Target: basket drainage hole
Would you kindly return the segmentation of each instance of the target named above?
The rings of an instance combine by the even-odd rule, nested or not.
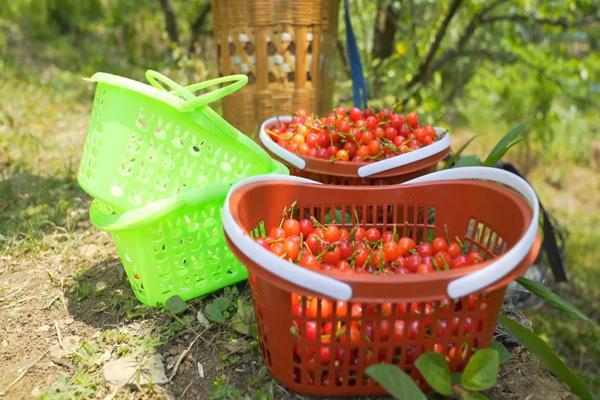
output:
[[[194,145],[195,146],[192,146],[193,151],[195,152],[199,152],[200,150],[198,146]]]

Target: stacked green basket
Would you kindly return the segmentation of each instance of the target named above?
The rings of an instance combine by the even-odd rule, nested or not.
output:
[[[162,305],[170,296],[177,295],[186,300],[208,293],[246,278],[246,271],[229,251],[221,228],[220,211],[229,187],[239,179],[256,174],[273,173],[288,174],[287,168],[271,159],[263,149],[229,124],[207,105],[244,86],[247,81],[246,75],[233,75],[183,87],[154,71],[147,71],[146,76],[151,85],[104,73],[97,73],[89,80],[98,83],[77,181],[87,193],[94,197],[90,211],[91,222],[97,227],[111,233],[133,290],[140,301],[148,305]],[[198,96],[193,95],[196,91],[227,82],[232,83]]]

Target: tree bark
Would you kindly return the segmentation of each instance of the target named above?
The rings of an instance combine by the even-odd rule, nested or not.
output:
[[[202,30],[202,27],[206,18],[211,10],[211,3],[208,1],[206,1],[200,10],[197,16],[194,20],[191,25],[191,35],[188,50],[188,54],[192,54],[195,50],[196,44]]]
[[[163,11],[165,22],[167,32],[170,40],[174,43],[179,43],[179,35],[177,23],[175,14],[172,6],[170,0],[160,0],[160,4]]]
[[[394,48],[394,39],[397,28],[395,21],[395,16],[393,12],[391,4],[385,0],[379,0],[374,29],[373,44],[373,54],[375,58],[384,59],[389,57],[393,54]]]

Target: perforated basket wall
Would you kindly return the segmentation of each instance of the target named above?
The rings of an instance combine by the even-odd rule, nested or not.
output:
[[[213,0],[212,5],[215,37],[217,42],[219,72],[222,76],[240,72],[249,76],[249,83],[244,89],[223,99],[224,117],[236,127],[256,140],[259,124],[270,116],[280,114],[285,110],[289,113],[300,108],[323,115],[331,108],[335,70],[336,46],[339,0]]]
[[[446,357],[452,371],[462,370],[475,349],[489,346],[507,286],[485,293],[481,292],[455,301],[444,298],[423,301],[339,302],[303,294],[302,290],[292,292],[251,273],[249,278],[259,328],[261,349],[265,362],[275,377],[287,386],[303,394],[340,396],[381,395],[386,393],[364,373],[367,366],[378,363],[395,364],[409,374],[426,390],[426,384],[414,366],[414,362],[422,352],[436,351]],[[394,206],[392,212],[363,209],[363,215],[376,222],[371,225],[381,227],[396,221],[400,233],[420,240],[427,237],[427,230],[436,230],[435,210],[424,206]],[[462,240],[472,249],[477,249],[489,257],[504,251],[506,244],[493,230],[472,218]],[[317,327],[317,341],[307,339],[309,323]],[[309,314],[310,302],[317,302],[317,315]],[[324,220],[324,208],[316,207],[316,214],[320,220]],[[274,313],[271,304],[280,304],[280,310],[285,308],[285,312]],[[353,343],[351,337],[357,331],[361,341]],[[342,207],[331,209],[339,215],[346,210]],[[300,313],[294,311],[294,304],[300,304]],[[315,208],[303,206],[314,213]]]
[[[183,206],[160,217],[130,228],[115,230],[111,233],[129,281],[136,296],[142,303],[152,306],[162,305],[170,296],[177,295],[184,300],[192,299],[246,279],[247,271],[232,254],[225,242],[221,223],[220,212],[226,193],[225,189],[221,196],[199,204]],[[90,214],[93,223],[115,212],[110,206],[95,199],[91,205]]]
[[[77,181],[88,194],[109,204],[119,211],[133,209],[154,201],[170,197],[210,184],[222,182],[234,182],[244,177],[268,171],[271,161],[266,153],[252,142],[253,148],[235,138],[247,139],[206,105],[192,112],[184,113],[158,100],[136,91],[105,83],[98,82],[92,112]]]

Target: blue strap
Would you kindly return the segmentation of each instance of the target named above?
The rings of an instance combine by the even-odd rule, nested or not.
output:
[[[345,10],[346,37],[348,57],[350,65],[351,77],[353,85],[353,101],[355,107],[363,108],[367,108],[367,99],[368,97],[366,83],[363,72],[360,57],[350,19],[350,13],[349,0],[345,0],[344,4]]]

